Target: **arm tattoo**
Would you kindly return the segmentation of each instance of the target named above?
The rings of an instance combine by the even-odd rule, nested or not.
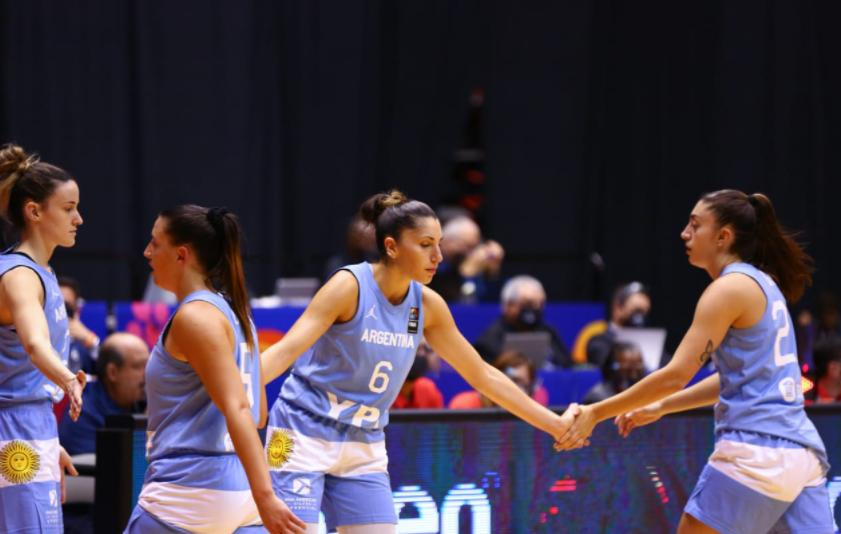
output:
[[[699,364],[703,366],[711,357],[712,353],[714,350],[713,344],[711,340],[708,340],[705,348],[703,353],[699,357]]]

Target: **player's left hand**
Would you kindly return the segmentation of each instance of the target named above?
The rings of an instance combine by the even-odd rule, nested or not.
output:
[[[72,476],[78,476],[78,473],[74,466],[70,456],[63,447],[59,446],[59,463],[60,479],[61,503],[64,504],[66,499],[66,492],[65,479],[66,473]]]
[[[566,433],[556,442],[555,447],[556,451],[576,449],[589,444],[589,438],[597,422],[593,411],[590,406],[578,406],[579,413]]]

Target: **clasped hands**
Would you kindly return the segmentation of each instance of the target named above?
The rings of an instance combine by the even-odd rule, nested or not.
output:
[[[552,433],[555,438],[554,447],[556,451],[573,450],[590,445],[590,437],[595,427],[598,423],[593,406],[572,403],[558,419],[556,428],[556,432]],[[613,420],[620,435],[627,437],[634,428],[654,422],[662,416],[662,407],[658,401],[642,408],[618,416]]]

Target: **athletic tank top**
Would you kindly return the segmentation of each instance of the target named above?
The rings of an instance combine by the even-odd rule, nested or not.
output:
[[[21,344],[16,328],[12,324],[0,326],[0,406],[6,406],[29,402],[48,400],[58,403],[63,397],[64,391],[48,379],[33,363]],[[40,279],[44,293],[44,312],[48,327],[51,344],[65,366],[67,364],[70,342],[65,303],[56,278],[52,271],[41,266],[23,253],[7,251],[0,255],[0,276],[15,268],[28,268],[35,272]]]
[[[825,461],[826,455],[824,445],[813,424],[806,415],[793,326],[783,295],[772,278],[752,265],[745,263],[734,263],[725,267],[721,276],[739,273],[749,276],[760,286],[766,296],[767,304],[762,318],[753,327],[740,329],[731,327],[718,349],[712,356],[720,376],[721,386],[720,399],[715,408],[715,428],[717,434],[731,430],[740,430],[781,437],[815,450]]]
[[[148,414],[147,435],[147,455],[150,461],[171,456],[194,454],[235,454],[224,416],[211,400],[198,375],[189,363],[175,359],[164,347],[165,338],[177,309],[187,303],[194,301],[205,301],[215,306],[226,316],[235,336],[235,348],[230,356],[236,363],[249,401],[254,422],[258,422],[261,381],[259,354],[257,350],[250,351],[237,318],[229,304],[221,295],[204,289],[190,294],[178,305],[154,347],[146,368],[146,383]],[[257,337],[253,322],[249,321],[254,341]]]
[[[423,337],[422,285],[412,280],[407,294],[402,302],[396,305],[389,302],[374,279],[371,264],[364,262],[342,268],[353,274],[357,281],[359,290],[356,314],[347,322],[333,325],[295,363],[280,392],[280,399],[314,414],[367,430],[381,430],[388,424],[388,410],[397,396],[413,363],[417,348]]]

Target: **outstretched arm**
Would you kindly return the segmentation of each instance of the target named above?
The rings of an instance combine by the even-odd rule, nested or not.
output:
[[[43,306],[43,288],[37,274],[28,268],[17,268],[5,273],[0,280],[0,292],[4,306],[11,312],[12,321],[16,329],[22,345],[34,365],[50,380],[66,392],[70,401],[70,415],[73,422],[78,419],[82,406],[82,391],[86,382],[86,375],[82,370],[75,375],[64,365],[51,343],[48,325]]]
[[[231,356],[234,350],[234,337],[230,325],[219,309],[207,302],[195,301],[182,305],[173,319],[167,340],[167,349],[177,358],[185,359],[198,374],[210,398],[225,418],[227,427],[234,449],[244,468],[252,494],[266,529],[270,532],[304,532],[305,526],[274,493],[270,480],[266,458],[252,416],[251,407],[235,361]]]
[[[353,318],[356,310],[358,295],[358,285],[354,276],[348,271],[340,270],[318,291],[303,313],[293,325],[283,338],[261,353],[261,360],[264,384],[271,382],[286,371],[302,353],[312,346],[321,335],[335,322],[344,322]]]
[[[702,366],[708,362],[730,328],[743,314],[760,289],[755,283],[742,276],[725,276],[715,280],[702,295],[696,308],[692,324],[680,344],[672,360],[664,367],[650,374],[628,389],[614,396],[592,405],[582,407],[582,413],[568,433],[561,441],[561,447],[572,447],[584,437],[588,437],[597,423],[631,411],[660,400],[682,389]]]
[[[719,374],[715,373],[689,388],[677,392],[661,400],[619,416],[614,420],[622,437],[627,437],[633,429],[657,421],[664,415],[712,405],[718,400],[720,392],[720,379]]]
[[[424,336],[434,351],[451,364],[458,373],[474,388],[500,406],[534,426],[550,434],[557,440],[567,430],[577,410],[575,406],[561,417],[534,401],[500,371],[485,362],[458,330],[444,299],[428,288],[424,288],[423,299],[425,317]]]

